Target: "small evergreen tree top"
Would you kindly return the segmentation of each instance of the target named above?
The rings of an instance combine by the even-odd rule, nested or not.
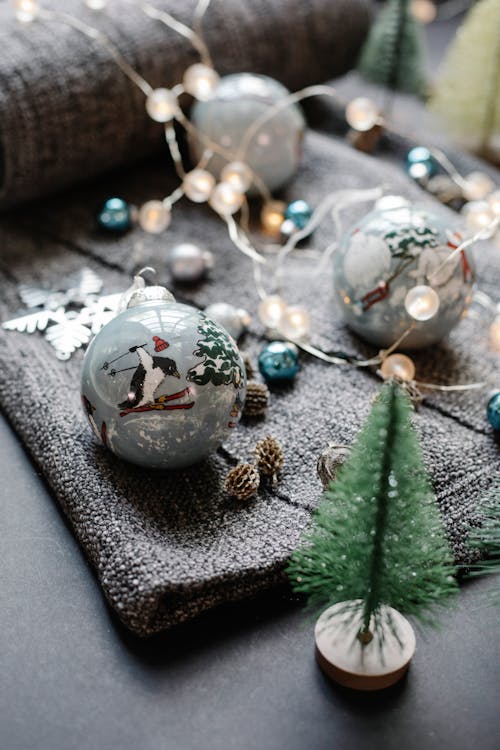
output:
[[[362,633],[369,636],[371,627],[381,628],[381,605],[389,605],[404,614],[413,614],[425,620],[424,613],[456,591],[452,558],[443,530],[441,519],[426,473],[417,434],[410,420],[412,408],[409,397],[395,381],[384,384],[364,426],[315,514],[313,525],[302,548],[293,554],[288,570],[295,591],[307,594],[311,606],[328,606],[340,602],[350,602],[354,614],[362,610],[363,624]]]
[[[467,140],[471,139],[469,145],[487,155],[492,143],[494,136],[500,136],[500,2],[496,0],[480,0],[470,11],[449,48],[441,69],[436,90],[429,106],[447,125],[452,133]]]
[[[469,540],[472,546],[479,549],[486,558],[473,565],[471,571],[471,575],[496,574],[500,574],[500,476],[496,476],[495,488],[484,509],[484,521],[481,527],[473,530],[469,537]],[[500,591],[497,598],[500,605]]]
[[[420,95],[424,92],[425,80],[423,71],[424,65],[424,43],[421,29],[411,10],[410,0],[387,0],[372,27],[362,50],[357,69],[365,79],[394,90],[398,90],[408,93]]]

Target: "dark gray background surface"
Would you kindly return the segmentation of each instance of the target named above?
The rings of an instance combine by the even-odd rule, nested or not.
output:
[[[0,747],[4,750],[254,750],[398,749],[413,750],[498,750],[500,733],[498,608],[488,606],[487,595],[500,581],[489,579],[466,585],[453,612],[443,615],[441,631],[418,633],[418,647],[407,680],[389,691],[373,695],[352,694],[330,685],[313,662],[312,623],[287,594],[274,591],[260,599],[224,608],[169,633],[146,640],[137,639],[124,630],[108,610],[94,576],[65,521],[8,425],[0,420],[1,514],[0,555],[2,559],[0,653]]]

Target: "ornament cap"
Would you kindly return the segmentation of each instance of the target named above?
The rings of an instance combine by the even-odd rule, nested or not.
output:
[[[126,308],[130,308],[138,306],[150,301],[162,301],[168,303],[175,302],[175,296],[164,287],[155,285],[134,290],[128,299],[126,306]]]
[[[122,310],[138,306],[151,301],[175,302],[175,298],[172,293],[163,286],[157,285],[146,286],[146,282],[143,276],[144,273],[149,272],[156,276],[156,269],[149,267],[145,267],[138,272],[134,277],[131,287],[124,293],[120,307]]]

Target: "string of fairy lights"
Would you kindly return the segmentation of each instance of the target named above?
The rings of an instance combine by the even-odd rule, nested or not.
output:
[[[165,140],[180,183],[169,195],[145,202],[137,211],[137,221],[143,231],[157,236],[169,228],[174,205],[184,197],[194,203],[206,204],[221,218],[235,247],[251,260],[256,291],[260,299],[257,316],[272,337],[278,336],[313,356],[331,364],[374,368],[383,379],[395,376],[406,382],[415,382],[415,369],[411,358],[395,352],[419,321],[429,320],[439,310],[439,297],[432,285],[432,278],[474,243],[494,236],[500,225],[500,193],[487,175],[476,173],[463,177],[445,155],[437,148],[415,147],[408,155],[407,173],[424,187],[433,176],[434,165],[438,165],[467,201],[462,211],[467,227],[467,236],[456,241],[438,268],[432,271],[426,284],[419,284],[409,291],[404,301],[405,308],[412,322],[390,346],[368,359],[357,359],[344,353],[328,354],[310,343],[311,315],[303,305],[288,304],[282,293],[287,258],[301,240],[309,236],[327,216],[333,219],[337,237],[341,231],[341,211],[354,204],[381,200],[383,191],[380,186],[367,190],[340,190],[327,195],[313,211],[304,201],[295,201],[296,206],[275,200],[266,182],[248,162],[247,153],[263,126],[285,110],[308,98],[324,95],[340,101],[335,88],[325,85],[310,86],[300,91],[282,96],[249,124],[236,147],[226,147],[209,136],[186,116],[179,102],[181,95],[188,94],[197,102],[210,102],[221,80],[214,66],[202,30],[203,19],[211,0],[199,0],[194,10],[191,28],[169,13],[144,0],[126,0],[146,15],[189,40],[201,59],[185,70],[181,82],[171,87],[154,88],[126,59],[111,39],[97,28],[68,13],[42,7],[38,0],[10,0],[18,21],[25,24],[35,21],[66,24],[104,48],[122,72],[144,95],[147,115],[164,128]],[[376,104],[366,97],[358,97],[344,106],[347,124],[358,134],[389,128]],[[260,218],[262,231],[275,241],[262,243],[250,238],[248,193],[258,194],[263,203]],[[189,137],[199,142],[201,156],[192,169],[185,169],[175,127],[176,123],[182,126]],[[478,303],[493,319],[490,329],[490,344],[500,350],[500,309],[487,295],[479,292]],[[485,387],[484,383],[442,385],[416,382],[420,387],[441,390],[465,390]],[[315,270],[322,270],[339,247],[336,239],[321,253],[316,253]],[[102,13],[107,11],[108,0],[84,0],[90,10]],[[218,178],[208,169],[214,157],[225,161]]]

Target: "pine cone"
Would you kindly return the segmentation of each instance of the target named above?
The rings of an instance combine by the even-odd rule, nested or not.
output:
[[[247,383],[247,389],[245,402],[243,411],[243,415],[251,417],[264,415],[266,413],[269,402],[270,393],[268,388],[265,384],[255,381],[251,381]]]
[[[231,470],[227,476],[225,482],[225,489],[228,494],[242,501],[248,500],[254,496],[258,490],[260,482],[260,477],[257,469],[253,464],[245,463],[241,463]]]
[[[258,469],[264,474],[273,478],[273,481],[275,481],[283,466],[284,462],[284,455],[281,447],[279,443],[274,437],[268,436],[256,444],[254,452]]]
[[[331,482],[335,480],[338,470],[343,463],[348,454],[349,450],[346,446],[340,446],[332,444],[323,450],[318,459],[317,464],[317,472],[324,488],[327,489]]]

